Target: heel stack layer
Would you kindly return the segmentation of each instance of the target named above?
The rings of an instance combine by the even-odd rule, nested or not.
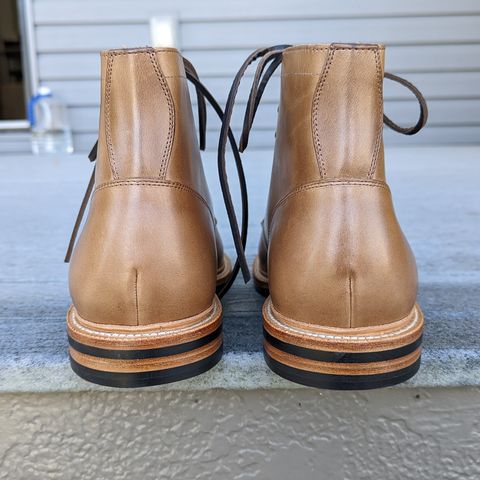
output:
[[[214,366],[222,358],[223,342],[220,301],[216,298],[211,308],[199,315],[182,320],[145,326],[118,326],[97,324],[82,319],[72,306],[67,316],[67,328],[70,347],[69,351],[72,368],[79,376],[91,382],[114,387],[138,387],[162,384],[177,381],[203,373]]]
[[[320,388],[337,389],[367,389],[384,387],[402,382],[414,375],[418,370],[420,363],[423,326],[423,315],[417,304],[410,314],[401,321],[376,327],[352,328],[340,328],[324,327],[297,322],[277,313],[268,298],[263,308],[264,332],[264,355],[267,363],[272,370],[281,376],[297,383]]]
[[[132,388],[143,387],[166,384],[190,378],[201,374],[213,368],[221,359],[223,351],[223,345],[212,355],[196,362],[191,364],[174,367],[169,369],[149,371],[129,373],[109,372],[89,368],[77,362],[70,356],[70,361],[72,369],[78,376],[90,382],[102,385],[119,388]]]

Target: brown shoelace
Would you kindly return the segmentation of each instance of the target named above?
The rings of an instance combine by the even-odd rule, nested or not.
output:
[[[281,63],[283,51],[292,45],[277,45],[271,47],[256,49],[245,61],[237,73],[232,84],[225,109],[224,121],[223,121],[219,145],[219,154],[224,155],[227,139],[227,135],[237,92],[242,78],[249,65],[255,61],[261,59],[257,67],[247,103],[239,146],[240,153],[244,151],[248,144],[249,136],[256,112],[266,86],[271,77]],[[420,131],[426,124],[428,116],[427,104],[421,92],[412,84],[406,80],[391,73],[385,72],[384,78],[394,81],[404,86],[414,94],[419,103],[420,113],[417,123],[410,127],[401,127],[384,114],[382,119],[386,125],[395,131],[407,135],[413,135]]]
[[[233,283],[240,269],[246,282],[249,282],[250,274],[244,251],[247,239],[248,217],[248,201],[246,184],[244,172],[238,148],[233,134],[229,127],[225,127],[226,131],[225,137],[230,143],[234,158],[239,181],[242,209],[241,229],[239,229],[234,207],[228,183],[225,158],[225,146],[222,155],[218,155],[218,168],[220,183],[230,225],[235,246],[237,257],[228,280],[217,294],[220,298],[227,292]],[[200,80],[194,66],[184,57],[184,65],[187,78],[194,86],[196,91],[198,107],[199,146],[201,150],[205,150],[207,116],[205,99],[209,102],[219,117],[222,123],[222,132],[224,127],[224,115],[223,111],[213,96]],[[95,167],[94,167],[75,222],[65,257],[65,262],[69,263],[81,224],[94,187],[95,179]],[[98,139],[87,157],[93,162],[97,157]]]
[[[207,119],[205,98],[210,103],[222,122],[219,140],[217,162],[220,182],[237,256],[231,275],[219,294],[220,298],[228,291],[240,269],[246,283],[251,278],[245,254],[248,226],[248,203],[246,181],[239,152],[243,152],[248,144],[249,134],[261,99],[266,86],[271,77],[281,63],[283,51],[292,45],[277,45],[258,49],[249,55],[236,74],[229,93],[224,112],[206,87],[201,83],[193,66],[188,60],[184,58],[184,63],[187,79],[195,85],[198,107],[199,144],[201,150],[205,150],[206,136],[206,125]],[[251,64],[260,59],[256,70],[245,113],[240,141],[238,149],[230,125],[231,119],[238,89],[245,71]],[[407,80],[385,71],[384,77],[401,84],[410,90],[418,100],[420,107],[420,114],[417,123],[410,127],[401,127],[384,114],[383,119],[385,124],[397,132],[407,135],[413,135],[422,129],[426,123],[428,116],[428,110],[426,102],[419,90]],[[226,167],[226,149],[227,141],[230,143],[234,158],[240,187],[242,210],[241,228],[239,229],[234,207],[229,188]],[[80,226],[94,186],[95,172],[94,168],[78,213],[65,258],[65,262],[69,262]],[[97,141],[88,156],[91,162],[96,160],[98,141]]]
[[[258,49],[249,55],[236,74],[229,93],[224,112],[218,147],[218,164],[225,166],[226,145],[231,133],[230,124],[236,97],[240,83],[247,69],[254,62],[260,59],[254,76],[244,116],[243,127],[239,144],[239,151],[243,152],[248,144],[249,134],[263,93],[268,82],[282,61],[282,53],[292,45],[278,45]],[[423,96],[415,86],[406,80],[393,74],[385,72],[383,77],[401,84],[411,91],[419,101],[420,113],[417,123],[410,127],[401,127],[384,114],[383,119],[384,123],[392,129],[406,135],[412,135],[418,132],[425,126],[428,116],[428,110],[426,102]],[[242,226],[242,240],[246,234]]]

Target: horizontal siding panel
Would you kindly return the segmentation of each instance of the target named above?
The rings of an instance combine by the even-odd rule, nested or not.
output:
[[[466,125],[470,124],[480,126],[480,99],[478,100],[438,100],[429,102],[429,117],[428,128],[440,125]],[[419,110],[418,103],[414,101],[394,101],[385,103],[385,113],[395,122],[402,125],[411,125],[417,121]],[[70,118],[75,131],[95,132],[98,128],[98,108],[70,108]],[[257,112],[253,129],[274,129],[277,121],[277,103],[261,104]],[[244,105],[240,105],[233,112],[231,125],[237,130],[243,125]],[[208,130],[219,131],[220,123],[213,110],[209,108],[208,113]]]
[[[98,106],[100,102],[100,82],[97,80],[90,80],[88,81],[53,81],[46,84],[64,101],[70,106]]]
[[[402,144],[479,142],[480,108],[480,3],[475,0],[406,0],[402,2],[335,0],[302,0],[286,3],[275,0],[228,2],[221,0],[205,0],[198,2],[191,0],[114,0],[33,0],[40,81],[65,99],[70,109],[76,144],[88,149],[95,137],[98,126],[99,82],[100,64],[98,52],[105,49],[148,45],[150,41],[149,20],[152,16],[173,14],[179,18],[179,40],[182,51],[196,66],[206,84],[223,104],[226,99],[232,78],[248,54],[257,46],[279,43],[302,43],[374,41],[388,44],[385,69],[405,77],[417,86],[429,100],[430,112],[429,126],[417,136],[409,138],[386,131],[386,143]],[[258,113],[250,146],[264,148],[272,146],[279,90],[279,78],[273,78],[265,93],[264,101]],[[399,124],[409,124],[417,120],[418,106],[406,89],[391,82],[384,82],[385,110]],[[233,125],[239,129],[254,69],[251,68],[240,88],[238,97],[239,107],[234,113]],[[210,146],[216,145],[219,121],[209,111],[209,132]]]
[[[448,72],[446,73],[416,74],[408,74],[404,77],[417,86],[427,99],[465,99],[469,98],[480,99],[480,72]],[[100,99],[100,80],[83,80],[49,81],[42,78],[42,82],[49,86],[52,90],[73,106],[98,106]],[[214,93],[218,101],[224,104],[227,98],[232,79],[227,77],[207,78],[204,83],[210,91]],[[395,82],[384,80],[384,99],[389,100],[408,100],[413,98],[412,93],[404,87]],[[278,101],[280,86],[279,78],[272,78],[262,98],[262,103],[272,103]],[[247,78],[241,83],[237,98],[238,103],[246,103],[251,86],[251,79]],[[192,93],[191,98],[195,102],[195,97]]]
[[[127,46],[144,46],[150,43],[150,38],[149,27],[146,25],[130,25],[127,29],[124,25],[75,26],[57,26],[53,27],[45,26],[40,26],[35,29],[37,48],[37,52],[62,52],[85,51],[99,51],[105,49],[121,48]]]
[[[40,25],[51,24],[81,23],[85,24],[103,22],[122,23],[146,21],[151,15],[174,13],[186,21],[207,20],[222,20],[244,18],[296,18],[300,15],[309,17],[324,18],[347,17],[424,15],[435,14],[439,15],[480,12],[480,4],[474,0],[404,0],[400,2],[387,2],[383,0],[370,0],[362,2],[360,9],[358,0],[322,0],[321,4],[316,0],[302,0],[279,4],[278,0],[264,0],[256,2],[249,7],[248,2],[227,2],[223,0],[182,1],[174,0],[138,0],[134,2],[127,0],[94,0],[78,2],[59,0],[37,0],[34,4],[35,22]]]
[[[403,146],[426,144],[453,144],[476,143],[474,139],[478,139],[480,135],[480,126],[466,127],[453,127],[455,126],[443,127],[431,127],[422,131],[418,134],[413,136],[404,136],[385,127],[384,132],[385,145],[405,145]],[[258,130],[253,132],[249,144],[249,149],[262,148],[273,149],[275,138],[274,130]],[[216,149],[219,136],[210,131],[207,140],[207,145],[209,149]]]
[[[384,129],[385,146],[394,145],[407,146],[411,145],[434,144],[467,144],[478,143],[478,138],[480,138],[480,126],[462,127],[448,127],[430,127],[413,136],[408,136],[402,135],[387,128]],[[273,149],[274,141],[274,130],[269,131],[258,131],[253,133],[248,149],[263,148]],[[218,140],[218,136],[214,135],[212,140],[206,144],[211,148],[215,150]],[[209,136],[206,140],[210,140]]]
[[[461,144],[476,143],[471,140],[480,137],[480,127],[468,127],[464,128],[456,127],[434,127],[421,132],[418,136],[406,137],[385,129],[385,135],[386,145],[404,145],[402,146],[425,144]],[[9,133],[7,139],[5,134],[0,134],[0,161],[7,159],[9,154],[30,153],[30,136],[26,133]],[[256,149],[272,149],[274,142],[274,130],[268,131],[257,131],[253,133],[249,146],[249,151]],[[75,151],[87,153],[93,145],[97,137],[96,133],[78,133],[74,135],[74,145]],[[215,150],[218,140],[218,135],[214,132],[209,132],[207,136],[207,147],[208,151]],[[271,152],[266,152],[266,155],[271,155]]]
[[[453,144],[478,144],[478,138],[480,138],[480,126],[468,127],[432,127],[424,130],[416,135],[408,137],[397,133],[385,128],[385,146],[394,145],[406,146],[428,144],[444,145]],[[268,149],[271,156],[274,143],[274,130],[268,130],[266,131],[258,130],[253,132],[249,144],[249,151],[256,149]],[[77,152],[88,152],[91,148],[96,140],[97,136],[95,133],[77,133],[74,137],[74,146]],[[216,150],[218,142],[218,134],[215,132],[209,132],[207,136],[207,150]]]
[[[98,131],[99,125],[99,107],[87,107],[85,108],[69,108],[69,117],[72,127],[75,132],[90,133],[94,133]]]
[[[216,23],[184,23],[180,25],[180,43],[185,50],[217,49],[220,44],[225,49],[253,49],[264,44],[299,43],[318,43],[335,41],[354,42],[359,40],[397,45],[407,44],[464,43],[475,42],[479,35],[480,27],[480,15],[470,16],[377,19],[373,18],[359,19],[299,20],[244,21]],[[148,24],[134,25],[99,25],[39,26],[35,29],[38,52],[48,52],[95,51],[107,48],[119,48],[123,46],[142,46],[151,43]],[[408,36],[404,33],[408,27]]]
[[[433,73],[414,73],[406,74],[405,78],[416,86],[424,95],[427,99],[442,98],[480,98],[480,72],[437,72]],[[411,98],[411,93],[404,87],[395,82],[387,80],[384,83],[384,93],[386,98]]]
[[[38,58],[38,67],[41,80],[64,79],[73,79],[77,80],[90,79],[100,79],[100,56],[99,52],[81,53],[70,53],[39,53]]]
[[[439,73],[451,71],[456,72],[480,71],[480,45],[471,45],[457,46],[449,45],[447,46],[419,46],[387,47],[386,54],[386,69],[394,73],[419,73],[430,72]],[[100,59],[98,51],[90,53],[44,53],[39,55],[38,59],[39,71],[41,80],[62,79],[98,79],[100,74]],[[191,51],[185,50],[184,55],[193,62],[202,77],[224,77],[233,79],[233,77],[240,66],[251,51],[247,50],[235,51]],[[253,76],[254,67],[250,71]]]
[[[433,100],[428,102],[429,115],[428,126],[441,125],[466,125],[470,124],[480,126],[480,99],[478,100]],[[418,118],[419,107],[417,101],[399,101],[397,102],[385,102],[384,107],[385,113],[394,121],[399,124],[408,125],[414,124]]]
[[[0,132],[0,162],[8,158],[8,154],[30,153],[30,133],[27,131],[11,131],[7,132]]]
[[[213,49],[220,45],[224,48],[255,48],[266,43],[271,44],[321,43],[339,41],[348,43],[362,41],[385,43],[391,45],[437,43],[467,43],[478,39],[480,30],[480,16],[454,16],[450,17],[377,18],[312,20],[308,19],[293,21],[289,20],[255,21],[250,22],[242,21],[215,24],[203,23],[188,23],[181,26],[181,44],[183,48],[192,50]],[[404,30],[408,28],[408,35]]]
[[[386,51],[386,70],[394,72],[419,72],[465,70],[480,70],[480,44],[458,46],[454,45],[420,46],[401,46],[388,47]],[[216,51],[212,50],[206,51],[194,51],[184,50],[184,55],[196,66],[200,76],[229,76],[235,73],[252,50]]]
[[[408,73],[402,76],[415,85],[427,99],[480,98],[480,71],[476,72],[450,72],[428,73]],[[233,77],[207,77],[204,82],[207,87],[216,94],[216,98],[223,104],[226,101]],[[384,80],[384,99],[389,100],[407,100],[413,98],[413,94],[406,88],[393,81]],[[280,92],[280,80],[276,74],[270,81],[262,97],[262,102],[277,102]],[[246,101],[252,84],[252,78],[245,78],[240,85],[237,97],[238,101]]]
[[[428,126],[443,125],[458,125],[475,124],[480,126],[480,99],[478,100],[436,100],[428,102],[429,116]],[[419,113],[419,107],[417,101],[398,101],[384,102],[384,111],[394,122],[403,125],[411,125],[416,123]],[[274,128],[276,124],[277,114],[277,104],[267,104],[260,107],[255,118],[255,126],[262,128]],[[243,125],[243,118],[244,108],[235,110],[232,121],[232,125],[239,128]],[[211,123],[218,123],[211,115],[212,120]]]
[[[93,133],[75,133],[73,137],[73,143],[75,152],[83,152],[88,153],[91,149],[97,139],[97,134]]]

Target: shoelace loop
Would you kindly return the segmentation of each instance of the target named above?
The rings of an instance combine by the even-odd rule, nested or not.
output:
[[[247,147],[250,133],[258,107],[267,84],[281,63],[284,50],[292,46],[283,44],[258,49],[248,56],[236,74],[229,93],[224,112],[206,87],[201,83],[194,67],[187,59],[183,58],[187,78],[195,87],[197,98],[198,111],[199,145],[201,150],[205,150],[206,140],[206,133],[207,113],[205,99],[209,102],[221,120],[221,128],[218,146],[217,164],[221,187],[237,255],[231,276],[218,296],[225,294],[231,286],[240,269],[246,283],[251,278],[245,255],[248,225],[248,203],[246,182],[239,151],[243,152]],[[242,131],[238,149],[230,125],[239,86],[247,68],[254,62],[260,59],[255,73],[245,112]],[[416,97],[420,106],[420,114],[417,123],[410,127],[401,127],[384,114],[383,119],[384,123],[395,131],[407,135],[413,135],[419,131],[425,126],[428,116],[428,110],[426,102],[423,96],[415,86],[406,80],[391,73],[385,72],[383,77],[407,87]],[[230,143],[234,158],[240,187],[242,210],[241,228],[239,229],[234,206],[230,192],[226,167],[226,149],[227,141]],[[70,260],[81,223],[87,206],[94,187],[95,172],[94,168],[87,187],[72,233],[65,258],[65,263]],[[92,163],[97,158],[98,139],[88,156]]]
[[[253,62],[260,60],[255,72],[244,115],[243,126],[239,143],[239,151],[243,152],[247,147],[250,133],[257,110],[267,84],[282,61],[283,52],[292,45],[282,44],[257,49],[248,56],[236,74],[229,92],[224,112],[218,147],[218,162],[220,178],[226,178],[225,165],[225,157],[227,141],[231,135],[230,125],[236,98],[241,81],[247,69]],[[418,132],[425,126],[428,116],[428,110],[426,102],[423,96],[415,86],[406,80],[385,71],[384,78],[397,82],[409,89],[416,97],[420,106],[420,115],[416,124],[410,127],[401,127],[384,114],[383,119],[384,123],[395,131],[407,135],[412,135]],[[242,221],[242,240],[246,239],[246,227]],[[237,168],[241,165],[237,159],[238,152],[234,152]],[[230,221],[233,232],[236,221],[233,217]],[[227,208],[227,212],[233,211],[233,204]],[[245,277],[250,276],[243,269],[242,263],[242,271]],[[247,206],[243,205],[243,210],[245,215]],[[245,248],[245,240],[241,243]],[[227,197],[226,202],[231,200]]]
[[[383,114],[383,120],[385,124],[395,131],[407,135],[413,135],[419,132],[426,124],[428,117],[428,107],[425,99],[419,90],[410,82],[403,78],[388,72],[384,72],[384,78],[385,78],[398,83],[410,90],[415,96],[419,103],[420,109],[420,113],[419,118],[416,124],[410,127],[401,127],[390,119],[387,115]]]
[[[233,103],[241,80],[248,66],[256,60],[261,58],[255,73],[245,112],[241,137],[239,143],[239,149],[241,153],[247,148],[249,136],[258,107],[266,86],[271,77],[281,63],[283,51],[292,45],[277,45],[275,46],[259,49],[254,52],[248,57],[240,68],[231,87],[230,93],[233,94]],[[388,72],[384,72],[384,78],[397,82],[411,91],[419,102],[420,110],[419,118],[415,125],[408,127],[401,127],[390,119],[387,115],[383,114],[383,120],[386,125],[395,131],[407,135],[413,135],[417,133],[425,126],[428,116],[428,108],[425,99],[419,90],[411,83],[403,78]],[[229,95],[229,100],[226,104],[224,121],[230,121],[231,113],[227,114],[234,106],[229,104],[231,95]],[[226,146],[226,137],[221,140]]]

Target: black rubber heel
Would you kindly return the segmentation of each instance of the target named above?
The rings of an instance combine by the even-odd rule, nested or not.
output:
[[[382,388],[402,383],[415,375],[419,369],[420,365],[420,358],[406,368],[392,372],[369,375],[338,375],[324,374],[297,369],[286,365],[273,359],[264,350],[264,357],[267,364],[273,372],[286,379],[296,383],[316,388],[338,390],[364,390]]]
[[[93,369],[83,366],[70,357],[71,366],[74,372],[83,379],[96,384],[112,387],[121,388],[134,388],[158,385],[170,383],[194,377],[203,373],[214,367],[221,359],[223,352],[223,343],[222,346],[212,355],[197,362],[168,369],[144,372],[132,373],[107,372]]]

